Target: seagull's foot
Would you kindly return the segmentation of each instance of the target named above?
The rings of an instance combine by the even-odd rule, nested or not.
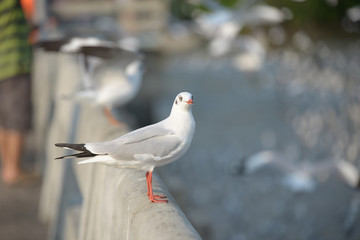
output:
[[[153,195],[153,197],[160,198],[166,198],[166,196],[158,195]],[[150,199],[151,197],[151,195],[149,193],[147,194]]]
[[[149,197],[151,202],[160,203],[168,203],[168,200],[163,198],[166,198],[166,196],[164,196],[154,195],[153,197]],[[162,199],[158,199],[158,198],[162,198]]]
[[[155,197],[151,199],[150,197],[150,201],[152,202],[161,203],[168,203],[168,200],[164,199],[156,199]]]
[[[166,196],[156,195],[153,196],[156,198],[166,198]]]
[[[166,203],[169,201],[166,198],[166,196],[157,195],[153,195],[152,182],[152,171],[150,171],[146,173],[146,177],[148,193],[147,194],[151,202],[162,203]]]

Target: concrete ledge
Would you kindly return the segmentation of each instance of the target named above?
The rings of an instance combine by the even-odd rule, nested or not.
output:
[[[60,54],[55,59],[59,62],[57,69],[58,74],[54,82],[54,94],[48,97],[54,102],[52,110],[47,104],[38,105],[38,119],[45,119],[52,114],[47,111],[54,111],[47,132],[38,127],[38,142],[45,142],[45,156],[44,179],[42,189],[40,205],[40,218],[50,226],[49,239],[81,239],[85,240],[100,239],[201,239],[186,217],[176,203],[160,178],[155,173],[153,181],[155,192],[167,195],[169,200],[168,204],[156,203],[151,203],[147,196],[145,171],[117,169],[98,164],[80,165],[73,159],[54,161],[55,157],[67,153],[53,145],[57,142],[89,142],[109,140],[124,134],[129,130],[125,127],[117,127],[110,125],[104,117],[100,109],[85,103],[76,103],[62,99],[62,95],[74,92],[79,86],[80,78],[76,59],[68,54]],[[50,78],[38,73],[36,81],[36,94],[48,90],[47,86],[44,91],[42,87],[50,84],[41,84],[42,81],[50,81]],[[40,99],[40,93],[35,96]],[[56,63],[46,62],[50,65]],[[53,77],[55,75],[45,74]]]
[[[119,187],[116,193],[118,201],[127,203],[116,209],[117,214],[127,211],[128,219],[125,223],[126,228],[124,228],[127,239],[201,239],[197,233],[193,228],[166,188],[162,180],[155,175],[154,182],[155,191],[165,194],[169,200],[169,204],[155,204],[150,202],[146,194],[145,177],[143,172],[138,172],[135,174],[129,171],[123,173],[122,179],[117,183]],[[123,193],[127,193],[129,195],[124,195]],[[133,192],[135,188],[137,192]]]
[[[197,233],[179,208],[161,180],[155,174],[154,179],[154,190],[169,197],[169,204],[163,204],[151,203],[147,196],[145,177],[145,173],[141,171],[117,169],[99,165],[94,167],[94,173],[91,185],[94,187],[87,191],[82,211],[80,233],[79,239],[160,239],[201,239]]]

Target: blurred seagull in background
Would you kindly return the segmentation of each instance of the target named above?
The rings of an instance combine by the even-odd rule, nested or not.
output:
[[[347,237],[350,237],[356,226],[356,224],[360,211],[360,176],[358,168],[350,162],[342,159],[333,160],[319,163],[303,162],[292,162],[286,161],[286,157],[275,151],[262,151],[246,158],[242,161],[238,172],[244,174],[252,174],[265,166],[274,167],[282,171],[284,174],[281,181],[284,186],[294,193],[307,193],[314,192],[316,189],[318,180],[325,181],[331,172],[337,172],[345,184],[352,189],[355,190],[348,207],[348,211],[343,223],[344,232]]]
[[[99,163],[119,168],[132,168],[146,171],[146,176],[148,195],[151,202],[157,202],[162,203],[167,202],[166,197],[153,194],[152,179],[152,173],[155,167],[164,165],[172,162],[183,156],[190,146],[195,130],[195,123],[192,113],[193,96],[187,92],[182,92],[177,95],[174,101],[169,117],[155,124],[138,129],[111,141],[79,144],[61,143],[54,144],[58,147],[80,151],[81,153],[66,155],[56,159],[62,159],[67,157],[90,158],[87,160],[83,160],[78,164],[95,163]]]
[[[211,13],[204,13],[198,16],[195,20],[200,32],[207,38],[210,40],[209,51],[212,56],[221,56],[233,50],[233,44],[239,33],[243,28],[245,26],[255,26],[274,25],[282,22],[285,20],[285,16],[282,11],[275,7],[263,4],[259,5],[253,5],[258,1],[250,0],[241,5],[235,6],[233,10],[228,9],[213,1],[205,1],[204,5],[210,9]]]
[[[84,38],[74,37],[76,38],[67,38],[56,40],[43,41],[38,43],[36,47],[49,51],[68,53],[73,55],[77,58],[82,83],[81,90],[64,98],[78,100],[85,100],[103,108],[105,115],[113,125],[122,125],[110,112],[115,107],[121,107],[132,101],[137,94],[141,86],[144,71],[143,62],[143,55],[135,51],[125,49],[137,49],[138,45],[135,38],[126,38],[120,39],[118,43],[113,42],[92,37]]]
[[[87,66],[83,74],[87,80],[85,80],[84,89],[77,92],[73,97],[78,100],[82,99],[91,100],[93,104],[104,108],[104,112],[111,123],[117,125],[121,124],[111,115],[111,109],[115,107],[121,107],[132,101],[139,91],[142,81],[142,77],[144,72],[143,61],[143,56],[138,53],[125,50],[119,47],[97,46],[83,46],[78,51],[86,60]]]
[[[302,162],[286,161],[286,157],[280,153],[273,151],[262,151],[243,159],[238,168],[238,173],[243,174],[252,174],[265,166],[274,167],[282,171],[284,174],[282,184],[295,193],[302,192],[312,192],[316,189],[317,181],[320,180],[324,181],[332,171],[336,171],[341,177],[347,185],[354,189],[360,187],[360,177],[358,169],[353,164],[348,161],[341,159],[329,161],[324,161],[320,163]]]
[[[98,38],[92,37],[73,37],[75,38],[70,38],[67,42],[60,47],[60,52],[67,53],[71,53],[76,55],[79,64],[79,68],[81,76],[82,83],[84,88],[88,88],[92,85],[91,76],[93,72],[95,66],[101,62],[99,59],[95,58],[87,57],[80,53],[80,49],[83,47],[91,47],[99,46],[111,48],[117,48],[117,43],[109,41]]]

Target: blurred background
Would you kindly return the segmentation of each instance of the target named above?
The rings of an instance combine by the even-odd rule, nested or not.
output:
[[[40,0],[35,3],[34,25],[38,28],[36,42],[75,37],[94,37],[117,42],[123,46],[136,48],[144,53],[146,70],[138,97],[126,107],[136,119],[134,127],[138,127],[161,120],[168,115],[174,96],[181,91],[190,91],[194,96],[193,114],[197,125],[195,135],[190,149],[182,159],[156,170],[161,176],[178,203],[202,237],[211,240],[223,239],[238,240],[277,239],[319,239],[336,240],[360,238],[360,190],[357,186],[360,154],[360,1],[332,0],[266,0],[224,0],[220,1],[182,0],[96,0],[90,1]]]

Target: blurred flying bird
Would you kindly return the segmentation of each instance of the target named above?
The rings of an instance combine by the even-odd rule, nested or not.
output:
[[[210,40],[209,51],[212,56],[221,56],[233,50],[233,44],[239,33],[243,28],[245,26],[257,26],[272,25],[280,23],[285,20],[284,14],[278,8],[266,5],[253,5],[256,1],[249,1],[244,4],[237,6],[232,10],[225,8],[218,4],[206,4],[213,1],[206,1],[205,4],[211,11],[210,13],[204,13],[198,16],[195,20],[196,23],[199,28],[200,33],[204,34],[204,36]]]
[[[359,188],[360,178],[358,169],[348,161],[341,159],[325,161],[320,163],[288,161],[286,157],[279,152],[271,151],[261,151],[243,159],[238,168],[238,173],[243,174],[252,174],[266,166],[273,167],[283,172],[282,184],[295,193],[300,192],[313,192],[316,188],[318,180],[324,180],[331,172],[336,171],[348,186],[354,189]]]

